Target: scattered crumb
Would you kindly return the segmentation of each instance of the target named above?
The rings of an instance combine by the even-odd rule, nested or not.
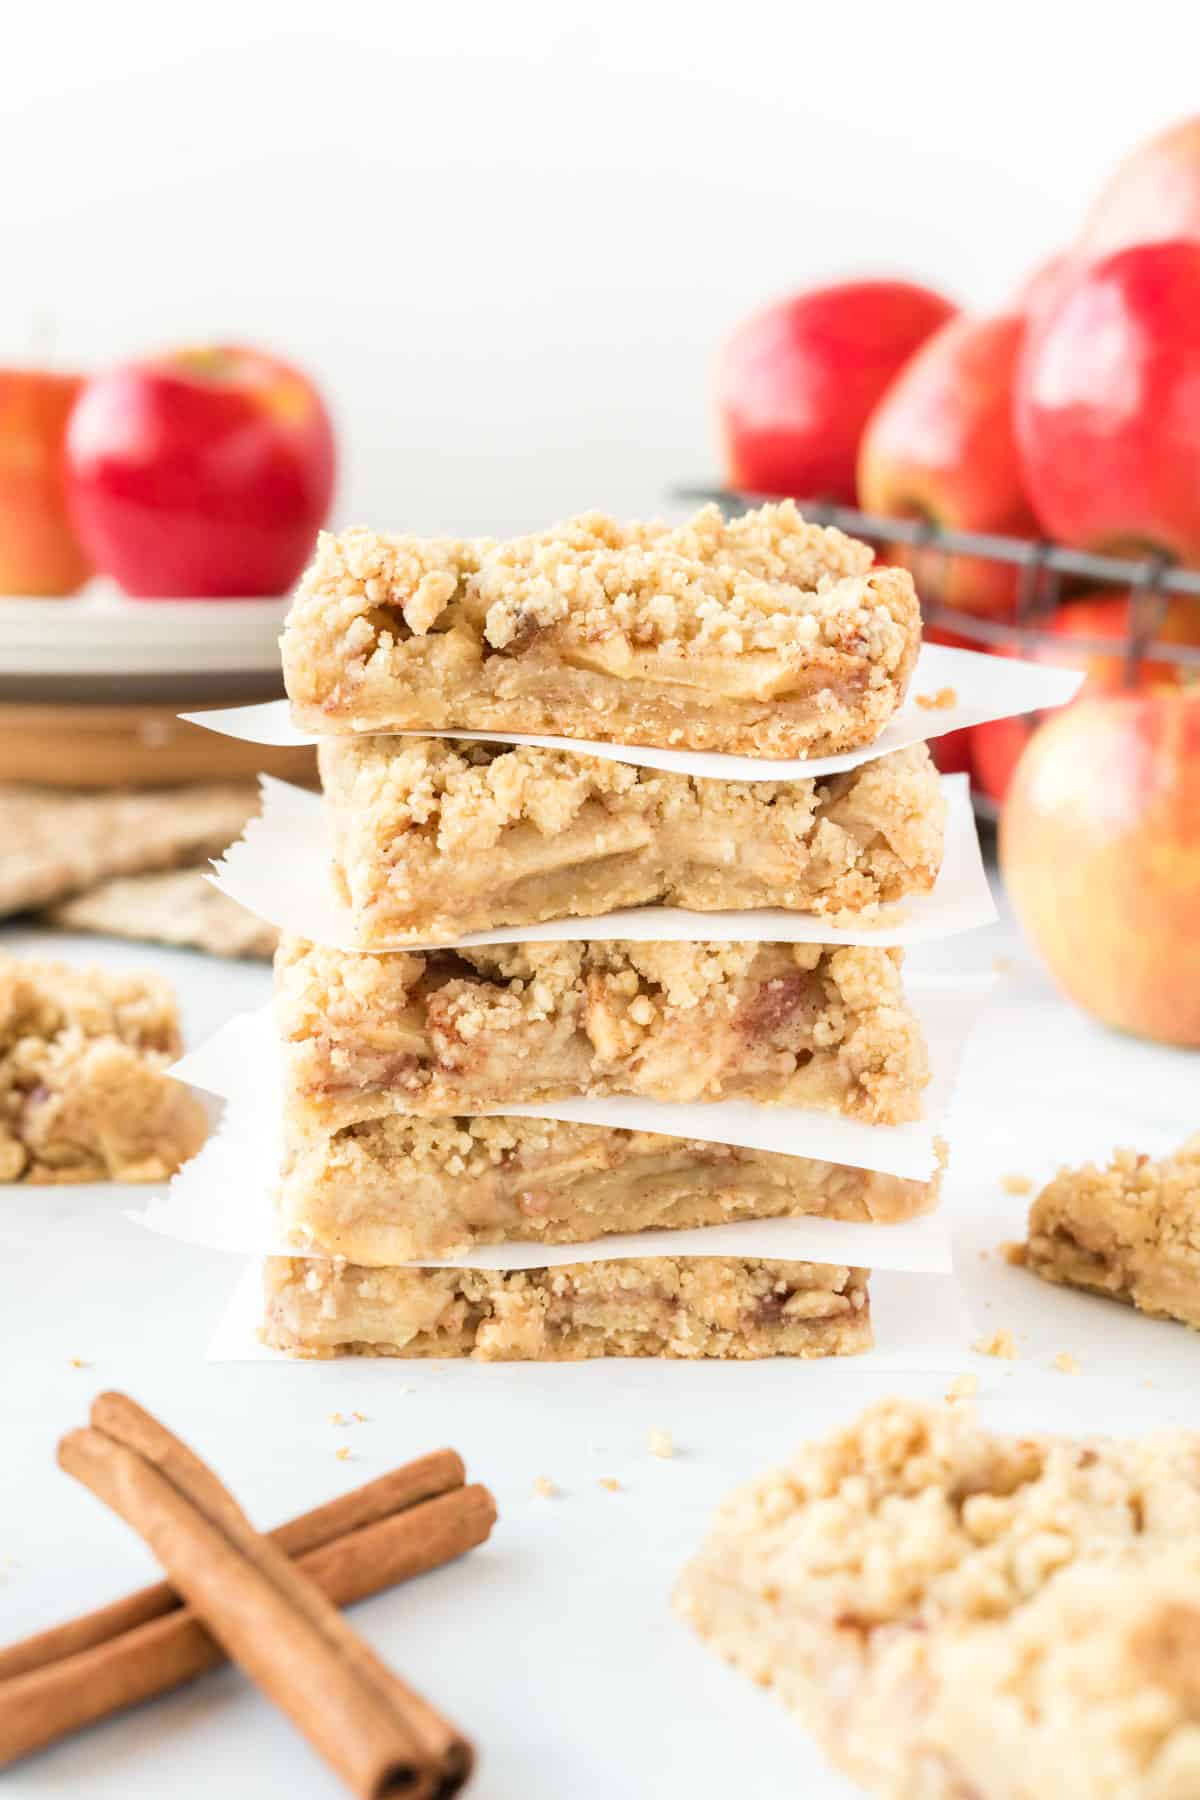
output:
[[[954,1378],[944,1398],[949,1402],[968,1398],[978,1392],[979,1386],[979,1377],[972,1373],[964,1373]]]
[[[368,1422],[367,1416],[359,1411],[353,1411],[351,1416],[354,1421],[359,1423]]]
[[[607,1491],[614,1492],[620,1491],[621,1484],[616,1478],[600,1478],[599,1485]]]
[[[1064,1351],[1059,1353],[1054,1357],[1052,1366],[1059,1371],[1068,1375],[1075,1375],[1080,1373],[1080,1365],[1076,1358],[1069,1352]]]
[[[649,1430],[647,1445],[650,1455],[662,1459],[669,1459],[675,1456],[675,1449],[673,1437],[669,1432],[656,1427]]]
[[[328,1416],[328,1423],[337,1426],[343,1425],[346,1421],[340,1411],[335,1411]]]
[[[1013,1266],[1025,1266],[1027,1259],[1027,1246],[1025,1242],[1009,1240],[1002,1242],[998,1248],[1005,1261]]]
[[[1001,1184],[1004,1191],[1008,1194],[1015,1196],[1026,1196],[1032,1191],[1033,1185],[1031,1178],[1020,1174],[1011,1173],[1003,1176]]]
[[[991,962],[994,973],[1003,975],[1012,971],[1013,964],[1012,958],[1002,955],[996,955]]]
[[[344,1445],[337,1448],[335,1452],[336,1458],[341,1461],[348,1460],[351,1454],[349,1447]]]
[[[1150,1378],[1146,1378],[1142,1384],[1145,1389],[1153,1389],[1156,1385]]]
[[[535,1496],[543,1498],[550,1498],[555,1496],[558,1491],[553,1481],[547,1476],[543,1474],[536,1477],[533,1483],[533,1492]]]
[[[1005,1360],[1016,1360],[1019,1354],[1012,1332],[1004,1327],[988,1335],[975,1340],[971,1347],[977,1352]]]
[[[919,706],[927,710],[949,710],[958,704],[958,692],[954,687],[948,686],[931,693],[920,693],[915,696],[916,702]]]
[[[89,1366],[85,1360],[77,1356],[73,1356],[68,1359],[71,1367],[78,1369],[83,1369]]]

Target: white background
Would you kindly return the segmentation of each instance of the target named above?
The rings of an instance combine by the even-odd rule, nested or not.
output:
[[[917,275],[977,308],[1000,305],[1027,267],[1069,237],[1103,178],[1130,144],[1197,106],[1200,17],[1181,0],[1140,0],[1135,8],[1096,8],[1075,0],[1016,0],[998,10],[941,0],[664,5],[661,0],[438,2],[434,0],[207,0],[203,6],[16,0],[0,8],[0,169],[4,169],[0,360],[22,356],[51,319],[60,360],[87,364],[190,338],[227,335],[278,347],[321,374],[346,434],[340,520],[421,531],[522,529],[583,506],[653,511],[670,485],[716,472],[708,402],[713,345],[745,310],[789,287],[854,272]]]

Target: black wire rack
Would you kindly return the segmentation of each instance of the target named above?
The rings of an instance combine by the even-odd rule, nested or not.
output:
[[[916,553],[909,561],[919,590],[926,623],[989,649],[1054,650],[1054,659],[1073,667],[1091,656],[1121,657],[1126,684],[1135,686],[1141,664],[1148,659],[1177,666],[1185,680],[1200,680],[1200,645],[1160,640],[1157,635],[1173,599],[1186,598],[1200,603],[1200,570],[1182,569],[1165,556],[1149,555],[1141,559],[1094,554],[1049,542],[945,529],[919,519],[892,518],[818,500],[797,500],[798,509],[812,522],[836,527],[879,546],[904,545]],[[1046,628],[1047,621],[1081,586],[1117,588],[1130,594],[1129,629],[1124,639],[1061,636]],[[1010,618],[995,619],[951,605],[941,599],[955,558],[971,558],[1013,567],[1017,572]],[[694,502],[715,501],[728,511],[761,504],[775,497],[721,489],[681,488],[676,497]]]

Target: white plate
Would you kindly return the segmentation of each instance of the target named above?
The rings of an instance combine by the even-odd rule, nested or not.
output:
[[[220,674],[278,675],[280,665],[278,641],[290,598],[177,600],[131,599],[108,585],[96,583],[79,595],[62,599],[0,598],[0,677],[35,677],[44,680],[83,676],[132,677]]]

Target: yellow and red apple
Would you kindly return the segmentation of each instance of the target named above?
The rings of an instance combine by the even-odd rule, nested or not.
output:
[[[1036,731],[1017,766],[1000,827],[1000,863],[1018,919],[1065,993],[1109,1026],[1171,1044],[1200,1048],[1200,690],[1157,688],[1126,695],[1100,694],[1073,704]]]
[[[51,597],[75,593],[91,572],[91,565],[70,521],[66,498],[63,455],[67,420],[82,382],[81,376],[32,369],[0,368],[0,594]]]
[[[1024,537],[1035,535],[1038,525],[1026,495],[1012,428],[1012,382],[1025,331],[1024,317],[1017,312],[986,318],[956,317],[940,327],[915,354],[888,389],[867,424],[859,454],[858,490],[865,509],[902,518],[920,518],[942,528]],[[939,561],[933,592],[942,602],[982,615],[1003,617],[1012,610],[1018,576],[1011,566],[966,556]],[[921,552],[894,545],[887,552],[893,560],[904,561],[920,577],[927,560]]]
[[[929,289],[904,281],[864,280],[810,290],[768,306],[741,323],[726,344],[719,364],[717,394],[729,485],[744,492],[814,498],[853,505],[857,499],[856,466],[862,428],[890,382],[930,334],[956,311],[951,302]]]

